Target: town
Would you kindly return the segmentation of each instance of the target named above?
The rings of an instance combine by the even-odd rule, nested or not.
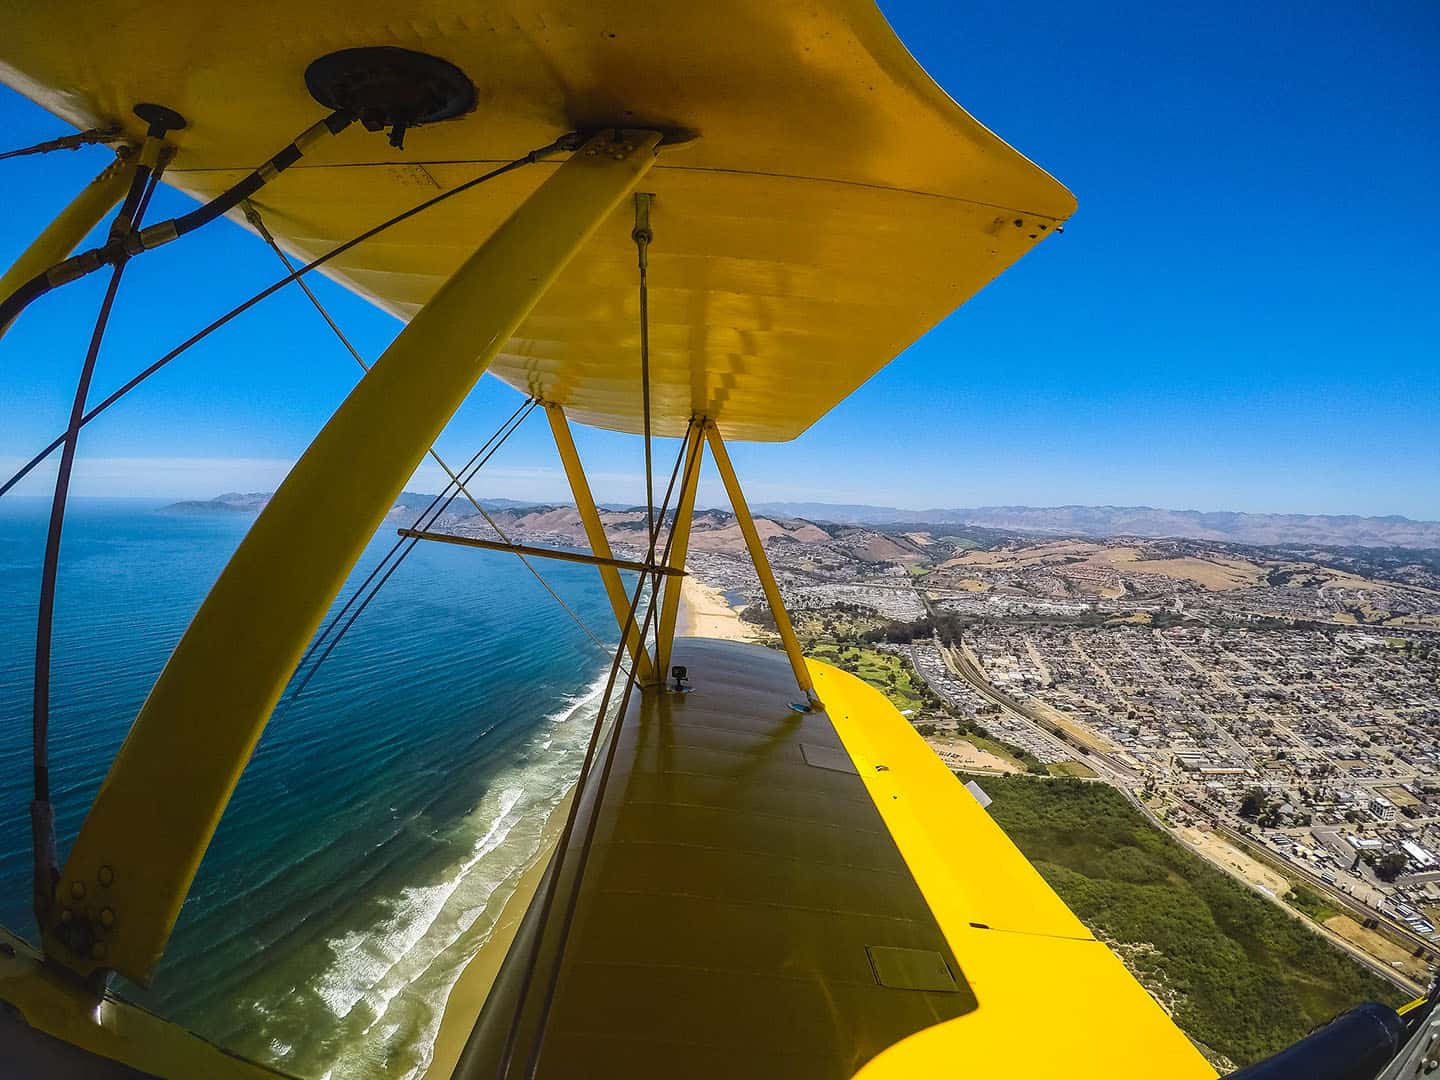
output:
[[[1417,990],[1430,982],[1440,954],[1440,564],[1298,553],[1183,540],[1054,538],[945,527],[843,525],[763,518],[758,523],[788,607],[810,651],[864,674],[867,654],[895,657],[915,683],[900,696],[890,668],[886,688],[945,762],[969,776],[1020,771],[1110,783],[1156,824],[1228,873],[1312,920],[1319,930],[1395,983]],[[773,626],[738,529],[728,512],[697,511],[687,564],[691,575],[723,595],[758,630]],[[494,515],[508,534],[533,543],[584,546],[578,518],[570,508],[521,508]],[[641,557],[641,518],[630,512],[606,511],[606,525],[618,553]],[[482,535],[488,525],[466,517],[447,527]],[[1367,578],[1356,564],[1382,567]]]

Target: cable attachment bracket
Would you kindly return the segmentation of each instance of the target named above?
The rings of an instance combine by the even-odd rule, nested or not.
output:
[[[636,193],[634,197],[635,221],[631,236],[636,245],[639,268],[643,274],[648,268],[648,248],[653,239],[653,233],[650,223],[650,211],[654,198],[654,193]]]
[[[120,124],[110,124],[105,127],[90,129],[73,134],[44,141],[40,143],[0,153],[0,160],[64,150],[77,150],[88,145],[103,144],[110,144],[122,147],[126,145],[126,137]]]
[[[99,262],[117,265],[130,256],[126,242],[132,232],[142,201],[168,160],[166,136],[172,131],[183,130],[187,125],[186,119],[173,109],[153,103],[140,103],[133,108],[134,115],[146,123],[147,131],[139,152],[137,167],[131,187],[110,228],[108,242],[99,255]]]

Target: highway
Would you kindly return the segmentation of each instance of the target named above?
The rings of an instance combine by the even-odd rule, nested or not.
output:
[[[1087,746],[1084,754],[1068,738],[1059,738],[1056,734],[1058,727],[1037,715],[1036,711],[994,687],[984,676],[961,648],[940,644],[936,641],[949,669],[989,701],[1031,725],[1038,734],[1054,744],[1056,748],[1069,757],[1080,759],[1117,785],[1136,784],[1144,779],[1136,770],[1116,760],[1114,756],[1097,747]]]

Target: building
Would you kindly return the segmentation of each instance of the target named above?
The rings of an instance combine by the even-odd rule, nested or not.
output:
[[[1426,870],[1435,866],[1437,861],[1435,855],[1426,849],[1410,841],[1401,841],[1401,847],[1414,864],[1422,870]]]

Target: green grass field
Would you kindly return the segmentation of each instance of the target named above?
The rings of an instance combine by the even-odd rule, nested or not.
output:
[[[1047,769],[1052,776],[1092,779],[1097,776],[1095,770],[1080,761],[1065,761],[1048,765]]]
[[[1157,980],[1177,996],[1176,1022],[1194,1039],[1243,1066],[1275,1052],[1346,1009],[1367,999],[1399,1004],[1406,996],[1364,969],[1270,902],[1248,890],[1157,830],[1108,785],[1074,780],[989,775],[983,785],[994,801],[989,811],[1078,916],[1095,931],[1120,943],[1150,943],[1156,952],[1139,954],[1145,981]]]
[[[884,693],[898,709],[917,712],[925,705],[924,686],[914,674],[908,662],[897,656],[861,646],[818,642],[806,649],[807,655],[832,664],[856,675]]]
[[[1286,902],[1315,921],[1322,924],[1328,919],[1340,914],[1339,910],[1331,906],[1318,894],[1303,885],[1295,885],[1285,898]]]

